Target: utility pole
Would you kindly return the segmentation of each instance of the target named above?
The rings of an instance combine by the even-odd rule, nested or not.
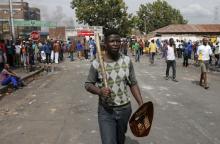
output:
[[[14,43],[15,41],[15,34],[14,25],[13,14],[12,1],[13,0],[9,0],[10,12],[10,23],[11,29],[12,39]]]
[[[146,17],[144,17],[144,25],[145,35],[148,33],[145,31],[147,31],[146,28]]]
[[[145,14],[143,15],[144,21],[144,32],[145,36],[147,34],[146,30],[147,32],[146,27],[146,15]]]

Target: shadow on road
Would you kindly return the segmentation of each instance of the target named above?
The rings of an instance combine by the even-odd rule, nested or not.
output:
[[[139,144],[139,142],[130,138],[131,137],[126,137],[126,142],[124,143],[129,144]]]

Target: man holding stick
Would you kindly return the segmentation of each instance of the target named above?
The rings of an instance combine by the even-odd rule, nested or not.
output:
[[[127,126],[132,110],[131,111],[130,97],[127,90],[128,85],[132,94],[140,107],[143,103],[143,102],[138,84],[135,75],[133,65],[130,58],[126,56],[120,54],[120,49],[121,45],[120,36],[117,32],[111,32],[105,35],[105,49],[106,51],[102,59],[96,60],[98,59],[93,60],[90,68],[89,73],[85,86],[86,90],[90,92],[99,96],[98,115],[98,121],[99,125],[102,144],[125,144],[125,134],[127,130]],[[101,53],[97,47],[99,57],[101,57]],[[96,40],[97,46],[98,48],[99,41]]]

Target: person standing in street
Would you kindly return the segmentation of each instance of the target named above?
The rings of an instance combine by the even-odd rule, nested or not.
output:
[[[69,48],[70,57],[70,61],[74,61],[74,53],[76,46],[74,42],[75,41],[72,41]]]
[[[80,40],[79,39],[76,45],[77,54],[79,59],[82,60],[83,58],[83,53],[84,49],[83,51],[83,46]]]
[[[47,64],[51,63],[50,56],[51,58],[51,52],[52,48],[49,42],[47,41],[45,41],[45,43],[43,47],[44,52],[46,55],[46,62]]]
[[[61,45],[60,45],[59,41],[55,41],[57,42],[53,45],[54,54],[55,58],[55,63],[58,64],[59,62],[59,53],[61,49]]]
[[[188,67],[189,51],[189,49],[188,44],[184,43],[183,54],[183,67]]]
[[[134,49],[135,55],[135,62],[140,62],[140,45],[137,41],[137,39],[133,45],[132,44],[132,49]]]
[[[156,54],[157,50],[157,45],[156,45],[154,40],[152,38],[150,45],[149,45],[150,59],[150,63],[153,64],[154,64],[154,58]]]
[[[122,41],[121,48],[121,53],[127,56],[128,50],[128,45],[126,40],[125,39]]]
[[[169,43],[166,49],[167,49],[166,52],[167,50],[166,59],[167,66],[166,69],[166,80],[170,79],[169,78],[169,70],[171,66],[173,71],[172,79],[174,82],[178,82],[176,79],[176,65],[175,56],[176,52],[175,43],[173,38],[170,38],[169,41]]]
[[[92,61],[95,57],[94,53],[96,45],[93,39],[90,37],[88,42],[90,53],[90,60]]]
[[[208,38],[204,37],[203,40],[203,44],[198,47],[197,51],[198,59],[200,63],[201,70],[200,81],[200,86],[204,86],[205,89],[208,89],[209,88],[207,80],[207,72],[209,64],[210,56],[213,55],[212,49],[211,48],[208,44]],[[204,80],[204,84],[203,82]]]
[[[105,44],[106,52],[103,57],[105,69],[106,69],[106,75],[108,87],[104,87],[104,82],[100,70],[100,65],[99,60],[95,59],[92,63],[89,72],[88,77],[85,83],[86,90],[93,94],[97,94],[99,98],[98,111],[98,121],[99,125],[102,144],[125,144],[125,134],[127,130],[128,121],[132,112],[131,107],[130,98],[129,94],[127,90],[127,86],[129,86],[132,94],[140,107],[143,103],[143,102],[139,87],[135,75],[133,65],[131,59],[127,56],[120,54],[121,43],[119,34],[117,32],[113,32],[105,35]]]

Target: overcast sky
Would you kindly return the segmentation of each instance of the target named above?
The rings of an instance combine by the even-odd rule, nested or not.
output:
[[[196,24],[203,23],[220,23],[220,0],[167,0],[168,3],[175,8],[180,10],[183,15],[188,21],[190,23]],[[73,23],[72,19],[74,18],[74,13],[72,9],[70,8],[70,4],[71,0],[25,0],[23,1],[29,2],[31,7],[39,7],[41,10],[42,19],[45,20],[50,20],[59,23],[60,23],[61,20],[63,25],[64,24]],[[146,3],[156,1],[154,0],[124,0],[126,3],[128,7],[128,11],[129,13],[133,13],[135,14],[140,4],[144,4]]]

